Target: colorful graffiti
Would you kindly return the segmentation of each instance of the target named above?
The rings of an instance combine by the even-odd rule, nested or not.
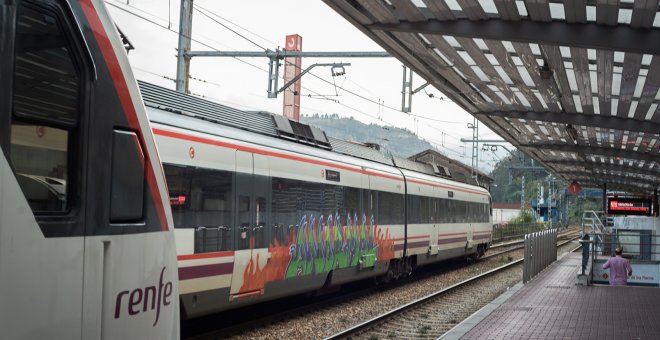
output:
[[[244,272],[243,283],[240,292],[252,291],[263,288],[266,282],[316,274],[326,273],[334,269],[360,266],[364,268],[374,266],[376,262],[388,261],[394,257],[394,240],[390,235],[389,228],[378,227],[372,215],[369,219],[364,213],[360,221],[356,213],[352,218],[349,214],[343,222],[339,214],[322,215],[317,218],[314,214],[303,215],[297,226],[292,226],[281,244],[276,238],[269,247],[270,259],[263,268],[258,267],[259,258],[257,253],[256,259],[251,259]]]

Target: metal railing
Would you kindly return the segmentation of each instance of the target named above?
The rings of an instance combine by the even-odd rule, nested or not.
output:
[[[603,224],[603,220],[609,223],[610,218],[606,219],[603,211],[585,211],[582,213],[581,230],[581,234],[583,235],[589,230],[584,230],[591,228],[591,232],[599,235],[598,243],[602,244],[604,240],[602,238],[602,234],[606,232],[608,225]]]
[[[628,281],[632,280],[633,284],[657,284],[657,275],[649,275],[642,269],[651,268],[651,273],[659,269],[652,269],[660,265],[660,235],[655,235],[652,230],[644,229],[637,230],[625,229],[615,229],[611,232],[599,233],[591,233],[591,240],[583,243],[583,247],[589,245],[588,272],[588,285],[594,282],[607,283],[607,277],[603,275],[608,273],[602,269],[602,264],[609,258],[613,256],[616,248],[620,246],[623,250],[622,257],[630,259],[633,267],[633,275]]]
[[[525,235],[523,275],[523,283],[527,283],[529,281],[549,265],[557,259],[557,229],[552,229]]]

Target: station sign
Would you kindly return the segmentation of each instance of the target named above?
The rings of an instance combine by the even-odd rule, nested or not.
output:
[[[649,263],[645,262],[639,263],[631,261],[631,265],[633,273],[628,279],[628,284],[630,285],[651,286],[656,287],[660,286],[660,264],[656,263]],[[608,284],[610,269],[603,269],[602,266],[605,262],[606,258],[601,258],[593,263],[593,283]]]
[[[650,216],[654,215],[653,207],[654,205],[653,197],[639,196],[609,196],[607,199],[607,203],[608,215],[637,215]]]

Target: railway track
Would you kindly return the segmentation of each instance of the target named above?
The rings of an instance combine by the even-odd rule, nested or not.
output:
[[[489,286],[493,281],[503,283],[508,288],[512,282],[519,282],[523,259],[521,258],[428,295],[382,314],[350,328],[325,338],[328,339],[361,338],[370,339],[405,338],[436,338],[464,319],[460,314],[468,316],[483,306],[477,300],[484,298],[490,301],[501,293],[500,289],[487,289],[484,281],[488,280]],[[574,239],[570,239],[557,244],[558,248],[571,243]],[[458,307],[461,311],[449,310],[446,306]]]
[[[502,251],[489,254],[475,263],[466,264],[465,261],[457,260],[421,268],[411,277],[400,284],[396,283],[384,286],[375,287],[365,282],[347,287],[349,292],[343,291],[312,298],[304,296],[282,299],[269,303],[261,304],[256,308],[222,314],[202,320],[195,320],[183,324],[182,338],[202,339],[237,338],[321,338],[351,327],[362,320],[373,318],[394,308],[465,280],[476,275],[500,266],[522,256],[521,242],[510,243],[494,248]],[[462,319],[460,315],[447,315],[447,327],[451,327]],[[521,280],[521,271],[510,276],[510,286]],[[501,293],[493,290],[491,300]],[[459,309],[459,306],[452,306],[448,311]],[[382,334],[377,338],[387,338],[389,334]],[[398,337],[415,337],[402,334]],[[575,232],[569,232],[559,236],[569,235]],[[422,314],[418,319],[425,319]]]
[[[486,254],[480,259],[482,260],[499,256],[512,252],[517,250],[524,249],[524,240],[517,240],[515,241],[493,245]],[[580,231],[576,229],[570,229],[563,233],[557,235],[557,241],[570,240],[574,239],[580,235]]]
[[[580,234],[579,228],[575,227],[571,227],[566,229],[557,235],[558,240],[566,239],[568,238],[572,238]],[[491,250],[494,249],[505,247],[515,246],[519,245],[524,244],[524,239],[518,239],[516,240],[493,244],[490,248]]]

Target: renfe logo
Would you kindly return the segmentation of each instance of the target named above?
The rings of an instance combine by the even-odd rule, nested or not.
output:
[[[152,310],[156,309],[156,315],[154,323],[152,326],[156,325],[159,319],[161,305],[167,306],[172,302],[168,299],[171,297],[173,287],[172,282],[163,283],[163,278],[166,267],[163,267],[160,276],[158,286],[150,286],[143,288],[137,288],[131,291],[127,290],[121,292],[116,296],[115,319],[119,318],[122,310],[122,300],[124,296],[127,296],[126,308],[129,315],[135,315],[148,310]]]

